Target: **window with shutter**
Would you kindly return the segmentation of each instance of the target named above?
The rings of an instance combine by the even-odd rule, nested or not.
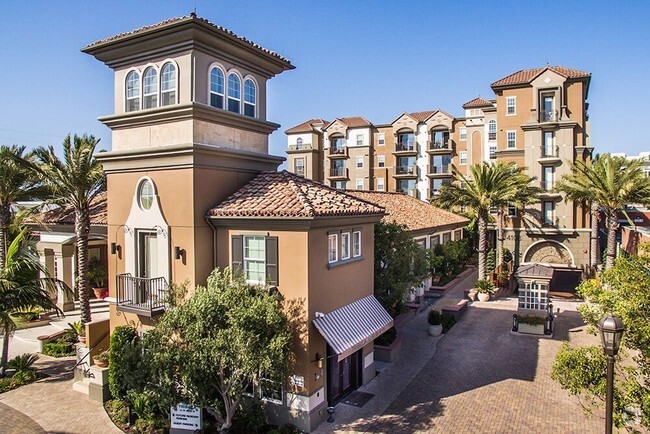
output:
[[[243,264],[243,236],[238,235],[232,237],[232,260],[231,267],[233,271],[238,270],[243,270],[242,262]]]
[[[246,279],[250,283],[278,285],[278,237],[250,236],[237,235],[232,237],[232,261],[231,265],[234,270],[242,270]]]
[[[278,285],[278,237],[266,237],[266,278],[269,283],[273,285]]]

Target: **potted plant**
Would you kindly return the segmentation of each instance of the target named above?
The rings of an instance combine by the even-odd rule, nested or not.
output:
[[[516,318],[518,325],[518,331],[521,333],[544,335],[544,330],[545,318],[534,314],[530,314],[526,315],[518,314]]]
[[[109,364],[109,356],[110,354],[108,350],[106,350],[102,351],[93,357],[94,364],[99,367],[106,368]]]
[[[97,257],[92,257],[89,262],[88,267],[88,277],[94,292],[97,299],[104,299],[108,294],[107,288],[108,272],[106,264]]]
[[[443,327],[442,324],[442,316],[440,312],[435,309],[430,309],[428,316],[428,324],[429,322],[428,333],[432,336],[439,336],[442,332]]]
[[[85,344],[86,342],[85,332],[85,328],[81,321],[76,321],[78,322],[68,323],[70,333],[76,336],[76,337],[80,343]]]
[[[490,295],[494,293],[494,285],[490,281],[481,279],[483,280],[478,280],[475,284],[474,289],[478,290],[478,299],[482,302],[486,302],[490,300]]]

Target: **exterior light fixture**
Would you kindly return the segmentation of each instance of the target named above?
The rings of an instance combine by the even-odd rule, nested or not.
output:
[[[116,254],[117,252],[117,244],[114,242],[113,241],[110,245],[110,250],[111,254]]]
[[[180,246],[175,246],[175,258],[176,260],[181,259],[182,255],[182,250]]]
[[[607,377],[606,400],[606,434],[612,434],[613,424],[613,392],[614,370],[615,357],[618,352],[625,328],[623,322],[618,318],[614,316],[610,313],[599,321],[598,326],[600,333],[602,346],[604,351],[607,356]]]
[[[323,358],[320,354],[320,353],[317,352],[315,356],[315,360],[312,361],[315,362],[316,362],[319,369],[322,369],[323,367],[324,356]]]

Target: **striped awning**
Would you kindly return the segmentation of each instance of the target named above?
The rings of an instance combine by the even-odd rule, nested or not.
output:
[[[339,362],[357,351],[393,326],[393,319],[373,295],[370,295],[313,320],[315,326],[337,355]]]

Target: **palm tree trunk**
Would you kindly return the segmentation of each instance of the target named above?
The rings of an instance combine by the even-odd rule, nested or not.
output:
[[[503,263],[503,254],[504,236],[503,221],[504,213],[503,208],[499,207],[497,211],[497,235],[496,258],[496,262],[495,266],[498,267]]]
[[[11,221],[11,214],[10,205],[0,205],[0,269],[4,269],[6,260],[6,252],[8,244],[8,228]]]
[[[593,272],[597,266],[600,262],[598,235],[598,224],[599,220],[600,208],[596,202],[591,205],[591,218],[590,261],[590,265]]]
[[[10,334],[10,328],[5,323],[4,327],[4,335],[2,352],[0,364],[0,377],[4,377],[7,368],[8,358],[8,354]]]
[[[76,209],[75,218],[75,227],[77,239],[77,284],[80,302],[81,318],[81,322],[85,324],[91,321],[91,316],[89,300],[90,296],[89,292],[88,265],[89,260],[88,253],[88,237],[90,229],[89,212],[88,208]]]
[[[478,232],[479,236],[478,251],[478,276],[479,280],[485,279],[486,275],[486,261],[487,239],[487,215],[479,215],[478,220]]]
[[[616,233],[618,226],[617,215],[616,210],[612,212],[607,212],[607,228],[608,232],[607,243],[607,248],[605,269],[611,268],[614,264],[615,257],[616,251]]]

